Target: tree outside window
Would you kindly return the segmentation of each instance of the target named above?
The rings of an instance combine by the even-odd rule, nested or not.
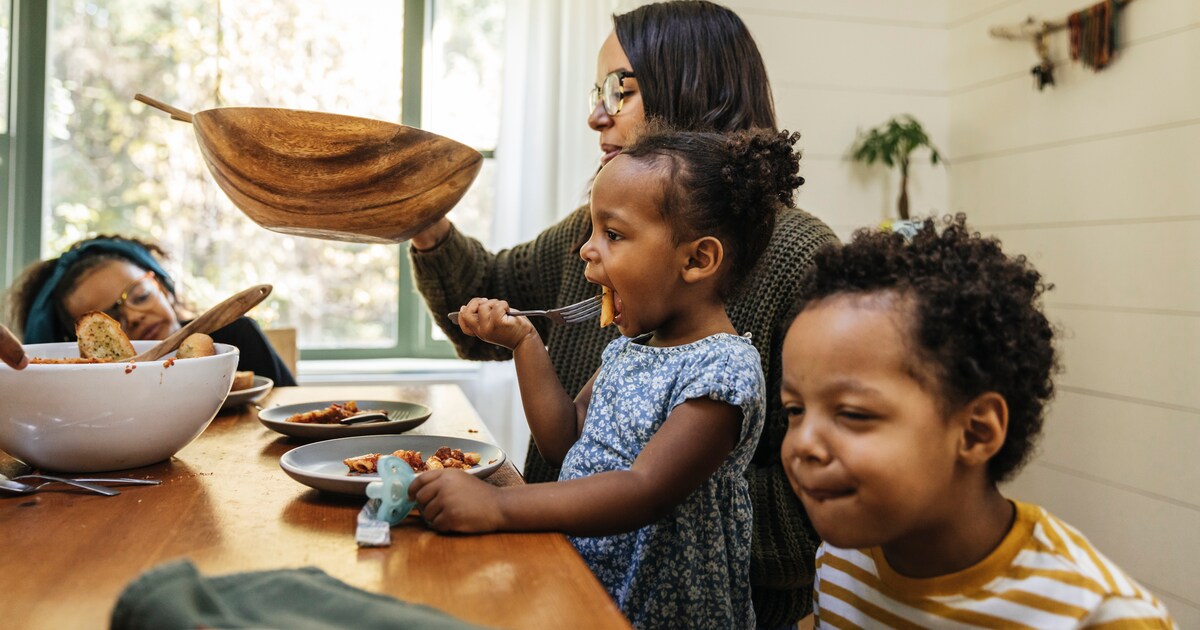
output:
[[[272,297],[254,312],[264,327],[296,327],[303,350],[352,349],[374,356],[414,354],[409,338],[429,339],[431,330],[420,296],[406,289],[407,260],[402,247],[334,242],[273,233],[247,219],[211,181],[191,127],[131,100],[139,91],[190,112],[224,106],[257,106],[312,110],[412,123],[483,150],[489,157],[497,136],[504,0],[435,0],[424,6],[413,0],[238,0],[147,0],[112,2],[52,0],[47,55],[43,255],[53,255],[77,240],[96,233],[132,234],[157,240],[173,254],[169,269],[176,275],[185,301],[204,308],[249,285],[265,282],[275,286]],[[482,174],[451,217],[468,232],[486,240],[490,227],[493,168],[487,159]],[[426,37],[421,100],[404,99],[404,37]],[[415,7],[429,17],[430,32],[405,33],[405,10]],[[423,103],[423,112],[402,112],[402,102]]]

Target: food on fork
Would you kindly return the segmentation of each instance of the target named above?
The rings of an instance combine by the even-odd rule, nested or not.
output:
[[[254,386],[254,371],[236,371],[232,383],[231,391],[239,391],[248,389]]]
[[[323,409],[297,413],[285,419],[286,422],[310,424],[337,424],[342,420],[361,413],[375,412],[387,414],[382,410],[360,410],[356,401],[349,401],[344,404],[334,403]]]
[[[470,469],[478,465],[481,460],[480,454],[475,452],[464,452],[459,449],[453,449],[447,446],[442,446],[433,455],[426,459],[422,459],[422,453],[418,451],[400,449],[391,454],[403,460],[417,473],[446,468]],[[384,454],[378,453],[368,453],[343,460],[344,464],[348,467],[351,474],[361,474],[377,472],[378,459]]]
[[[83,359],[95,359],[99,362],[128,360],[134,357],[136,353],[130,341],[117,321],[103,312],[94,311],[82,315],[76,322],[76,332],[80,354]]]
[[[602,299],[600,319],[599,324],[601,328],[606,327],[613,323],[615,315],[615,301],[610,288],[606,286],[602,286]]]
[[[209,335],[202,333],[193,333],[184,339],[180,345],[176,353],[176,358],[181,359],[194,358],[212,356],[216,354],[215,347],[212,339]]]

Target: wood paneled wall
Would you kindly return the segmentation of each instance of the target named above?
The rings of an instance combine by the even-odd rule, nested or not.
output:
[[[966,212],[977,230],[1000,237],[1007,251],[1026,254],[1056,287],[1046,298],[1047,313],[1059,328],[1064,367],[1038,455],[1005,492],[1043,505],[1084,532],[1099,548],[1165,601],[1181,627],[1200,627],[1200,376],[1200,1],[1193,0],[1136,0],[1121,13],[1118,54],[1110,66],[1097,74],[1069,60],[1065,31],[1050,37],[1058,84],[1039,93],[1029,72],[1037,60],[1032,44],[989,37],[990,26],[1016,24],[1028,17],[1059,20],[1091,3],[1087,0],[953,0],[895,3],[884,0],[729,0],[753,31],[766,58],[783,126],[803,133],[805,183],[799,205],[825,219],[845,238],[854,228],[876,223],[893,209],[897,180],[854,165],[845,158],[856,130],[872,126],[899,112],[915,114],[950,159],[949,168],[918,166],[910,190],[915,212]]]
[[[999,236],[1009,251],[1025,253],[1056,286],[1046,299],[1048,314],[1060,328],[1064,369],[1038,457],[1007,490],[1013,496],[1043,504],[1084,532],[1102,551],[1163,598],[1182,627],[1200,627],[1200,466],[1195,462],[1200,443],[1200,249],[1200,85],[1200,4],[1192,0],[1141,0],[1129,4],[1119,19],[1119,48],[1112,65],[1097,73],[1069,60],[1066,32],[1050,37],[1057,85],[1038,93],[1028,72],[1035,62],[1032,45],[987,37],[988,26],[1021,22],[1028,15],[1057,20],[1087,4],[1063,0],[951,2],[949,19],[951,147],[950,191],[953,208],[967,212],[979,229]]]

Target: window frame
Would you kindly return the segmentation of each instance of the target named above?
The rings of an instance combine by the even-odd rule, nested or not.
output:
[[[25,266],[41,258],[44,204],[44,163],[46,82],[48,69],[49,3],[45,0],[12,0],[8,127],[0,136],[0,189],[4,202],[4,236],[0,240],[0,274],[7,288]],[[397,338],[394,346],[381,348],[352,347],[323,349],[302,349],[299,356],[304,360],[391,358],[454,358],[452,344],[432,338],[433,320],[413,281],[407,242],[400,245],[400,262],[397,313]],[[425,43],[432,25],[432,0],[404,0],[401,124],[420,128]],[[481,150],[486,160],[494,158],[494,150]]]

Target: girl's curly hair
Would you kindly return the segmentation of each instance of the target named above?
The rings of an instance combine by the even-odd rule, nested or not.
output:
[[[929,390],[942,397],[944,411],[949,412],[987,391],[1002,394],[1009,408],[1007,436],[1001,449],[988,462],[988,476],[995,482],[1005,481],[1026,462],[1041,432],[1045,406],[1055,393],[1051,375],[1058,370],[1053,328],[1041,310],[1040,297],[1051,288],[1024,256],[1005,256],[999,241],[968,231],[964,214],[957,214],[940,232],[932,219],[926,220],[911,241],[898,233],[864,229],[856,232],[850,244],[820,251],[809,274],[803,279],[796,312],[823,298],[840,294],[894,293],[910,306],[910,343],[917,362],[912,371],[919,379],[928,374]]]
[[[798,175],[800,155],[793,147],[801,134],[761,129],[723,133],[700,131],[680,131],[658,120],[650,120],[623,151],[624,155],[650,164],[662,172],[662,196],[659,211],[671,226],[677,243],[708,235],[720,238],[730,261],[730,268],[721,278],[721,294],[728,299],[740,281],[751,270],[770,241],[779,208],[792,206],[794,192],[805,180]]]

